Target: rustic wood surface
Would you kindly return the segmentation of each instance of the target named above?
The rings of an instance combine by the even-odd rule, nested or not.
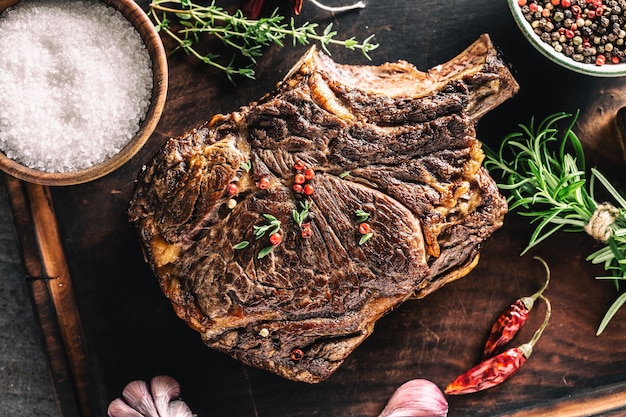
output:
[[[626,310],[620,311],[602,336],[594,336],[601,317],[617,295],[612,283],[593,279],[603,271],[584,261],[596,244],[587,236],[559,233],[523,257],[519,256],[532,231],[526,220],[510,213],[503,228],[484,245],[479,266],[468,276],[420,300],[408,302],[380,320],[373,335],[362,344],[330,379],[317,385],[290,382],[263,371],[250,368],[204,346],[197,335],[175,316],[143,259],[138,240],[125,215],[137,175],[168,137],[180,135],[217,113],[230,112],[270,91],[307,47],[270,48],[257,66],[257,80],[239,80],[235,87],[220,74],[177,54],[170,58],[170,86],[165,111],[153,137],[139,155],[116,172],[94,182],[76,186],[32,190],[8,180],[15,218],[30,219],[34,226],[25,224],[20,235],[23,245],[37,244],[36,225],[43,220],[31,211],[44,199],[50,202],[61,245],[51,250],[64,258],[83,332],[76,353],[79,362],[84,349],[91,375],[81,381],[82,370],[52,358],[62,371],[70,372],[78,389],[74,395],[82,415],[104,416],[107,404],[119,395],[127,382],[168,374],[181,382],[184,399],[198,416],[377,416],[394,390],[410,378],[428,378],[441,387],[478,361],[481,348],[493,318],[514,299],[534,292],[544,280],[543,267],[531,257],[538,254],[550,264],[553,279],[546,295],[553,301],[553,318],[529,361],[512,380],[500,386],[478,394],[449,398],[451,416],[549,416],[622,415],[626,409]],[[339,16],[328,15],[305,2],[303,14],[296,21],[332,22],[341,35],[363,38],[374,32],[381,47],[371,54],[373,64],[403,59],[424,70],[450,59],[484,33],[489,33],[512,67],[522,89],[517,96],[483,118],[477,127],[480,139],[492,146],[519,124],[557,112],[582,110],[579,126],[590,163],[603,168],[620,188],[623,184],[624,148],[615,137],[605,135],[597,126],[600,113],[604,124],[625,103],[616,92],[624,87],[624,79],[596,79],[568,72],[547,61],[526,42],[518,31],[504,1],[433,1],[370,0],[364,10]],[[342,63],[369,64],[360,54],[332,47],[332,58]],[[544,317],[540,304],[519,339],[524,342]],[[45,256],[33,253],[24,260],[45,265]],[[54,295],[47,291],[52,300],[43,301],[40,307],[54,304]],[[289,3],[282,2],[281,11],[289,14]],[[26,198],[23,206],[14,203]]]

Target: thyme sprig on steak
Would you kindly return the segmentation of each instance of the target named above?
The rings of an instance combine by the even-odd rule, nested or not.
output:
[[[583,147],[573,128],[577,116],[565,113],[555,113],[536,125],[533,118],[529,125],[519,125],[521,130],[504,137],[498,152],[488,151],[485,166],[494,177],[499,173],[501,179],[500,188],[509,192],[508,200],[510,211],[516,210],[521,215],[529,217],[536,227],[523,254],[558,231],[587,233],[605,246],[589,255],[586,259],[594,264],[602,264],[610,276],[598,276],[597,279],[613,279],[618,290],[621,294],[607,311],[597,330],[597,335],[601,334],[615,314],[626,302],[626,292],[621,284],[626,278],[626,200],[597,169],[591,168],[587,177]],[[618,205],[598,202],[595,192],[596,180],[600,183]],[[568,119],[570,124],[560,130],[559,123]]]

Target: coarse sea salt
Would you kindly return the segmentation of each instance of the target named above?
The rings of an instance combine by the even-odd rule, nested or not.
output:
[[[117,10],[100,2],[56,0],[24,0],[0,15],[0,149],[10,158],[33,169],[49,172],[71,172],[91,167],[117,154],[136,134],[149,107],[152,88],[152,70],[149,54],[138,32]]]

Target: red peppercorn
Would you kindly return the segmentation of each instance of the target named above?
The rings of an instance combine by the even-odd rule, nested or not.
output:
[[[267,177],[264,177],[259,180],[259,182],[258,187],[263,190],[268,189],[270,184]]]
[[[612,56],[611,58],[611,62],[614,64],[619,64],[620,62],[620,58],[617,56]]]
[[[551,0],[551,4],[554,6],[558,6],[560,4],[560,0]]]
[[[518,0],[518,5],[521,7],[525,6],[527,4],[527,0]]]
[[[296,171],[300,171],[304,170],[305,166],[304,162],[300,160],[299,160],[294,163],[294,168]]]
[[[531,3],[529,6],[529,10],[534,13],[535,12],[538,10],[538,5],[535,3]]]
[[[572,39],[575,35],[574,31],[570,29],[569,29],[565,31],[565,37],[568,39]]]
[[[290,354],[290,358],[294,361],[299,361],[303,359],[304,357],[304,352],[300,349],[296,348],[292,350]]]
[[[596,16],[596,11],[592,10],[589,10],[587,13],[587,17],[590,19],[594,19]]]
[[[561,3],[561,7],[565,8],[569,8],[571,5],[571,0],[561,0],[560,5]]]
[[[303,189],[302,185],[298,184],[294,184],[292,188],[294,192],[299,193],[297,194],[302,193]]]
[[[576,5],[572,5],[574,6],[571,6],[572,13],[577,17],[581,14],[582,10],[581,10],[580,6]]]
[[[301,234],[302,238],[311,238],[313,233],[311,227],[310,222],[306,222],[308,223],[303,223],[301,227],[302,227]]]
[[[595,10],[595,15],[598,16],[602,16],[604,14],[604,10],[603,6],[599,5],[601,6],[597,6]]]
[[[605,64],[606,62],[606,57],[603,55],[598,55],[596,58],[595,63],[597,66],[601,66]]]
[[[314,192],[314,188],[309,184],[305,184],[303,188],[303,193],[308,196],[311,196]]]
[[[275,246],[281,243],[282,241],[282,234],[279,232],[277,232],[270,235],[269,240],[270,243]]]
[[[364,235],[370,232],[371,230],[371,228],[369,224],[365,222],[361,223],[360,223],[358,227],[358,230],[360,234]]]
[[[312,168],[308,168],[304,173],[304,178],[308,181],[310,181],[315,175],[315,173],[313,169]]]
[[[229,195],[236,195],[238,192],[238,188],[236,184],[232,183],[230,183],[227,187],[227,191]]]
[[[547,18],[551,16],[551,11],[548,9],[543,9],[541,13],[542,15],[542,17]]]
[[[297,173],[294,178],[294,182],[297,184],[304,184],[305,180],[305,176],[303,174]]]

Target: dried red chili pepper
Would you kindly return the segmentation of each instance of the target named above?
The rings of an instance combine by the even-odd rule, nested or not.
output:
[[[511,348],[495,356],[489,358],[459,376],[447,386],[444,392],[449,395],[457,395],[470,393],[480,391],[498,385],[513,375],[526,361],[530,353],[524,351],[526,344],[519,347]]]
[[[530,296],[520,298],[499,314],[491,329],[490,334],[485,344],[483,354],[483,359],[490,357],[502,346],[512,340],[519,330],[525,324],[537,298],[541,296],[549,284],[550,278],[550,271],[544,260],[538,257],[533,257],[543,264],[546,271],[546,279],[543,286],[537,292]]]
[[[505,381],[515,374],[519,369],[528,359],[532,353],[534,346],[547,326],[549,320],[551,315],[551,306],[549,300],[543,296],[539,296],[546,302],[546,314],[543,322],[541,326],[535,333],[530,341],[517,347],[511,348],[497,355],[488,358],[459,376],[447,386],[444,392],[449,395],[458,395],[471,393],[487,389],[495,386]]]

